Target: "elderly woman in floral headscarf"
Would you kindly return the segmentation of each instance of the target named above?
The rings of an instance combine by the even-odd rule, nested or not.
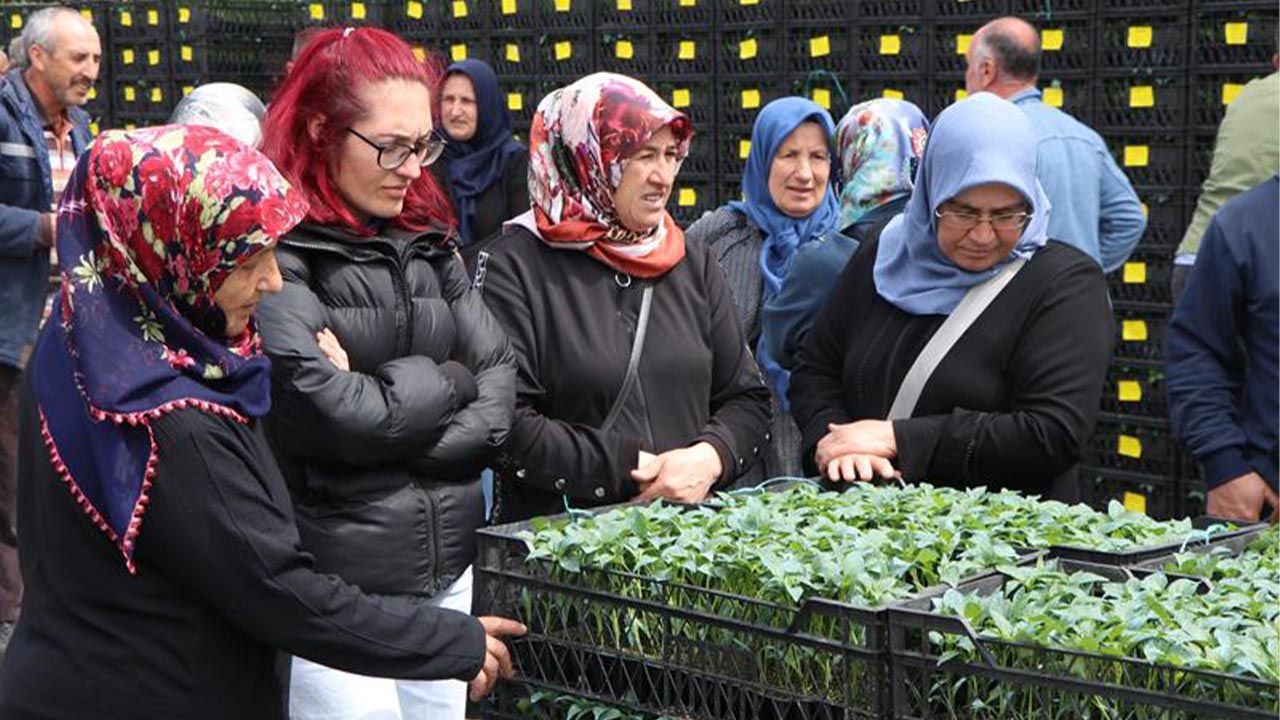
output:
[[[45,327],[36,348],[24,413],[19,511],[27,592],[23,612],[0,677],[0,714],[8,720],[93,717],[166,718],[282,718],[285,692],[274,669],[280,649],[359,673],[473,680],[473,693],[485,690],[504,665],[505,651],[485,631],[510,622],[475,618],[396,597],[375,597],[313,569],[311,557],[301,551],[287,491],[263,435],[260,420],[270,407],[269,364],[262,352],[252,315],[259,298],[281,288],[273,247],[308,211],[304,200],[260,153],[211,128],[168,126],[130,132],[107,132],[81,157],[59,211],[58,251],[65,264],[55,316]]]
[[[509,332],[519,360],[516,417],[498,460],[495,517],[504,521],[557,512],[566,504],[594,504],[660,497],[692,502],[731,482],[757,461],[765,446],[770,397],[742,335],[730,291],[705,246],[688,244],[665,207],[690,139],[690,122],[642,83],[623,76],[599,72],[552,93],[540,103],[532,125],[529,183],[534,208],[510,222],[491,254],[481,256],[478,279],[490,308]]]

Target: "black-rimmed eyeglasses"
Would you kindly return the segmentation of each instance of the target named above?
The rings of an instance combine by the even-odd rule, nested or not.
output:
[[[348,127],[347,131],[377,151],[377,163],[380,168],[390,171],[398,170],[411,156],[417,156],[420,167],[426,167],[437,161],[442,154],[446,144],[445,140],[434,133],[412,146],[396,143],[384,145],[376,143],[352,128]]]

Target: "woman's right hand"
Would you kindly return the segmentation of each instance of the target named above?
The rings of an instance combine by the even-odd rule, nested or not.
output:
[[[831,459],[827,464],[825,470],[826,475],[831,481],[836,482],[872,481],[878,479],[890,479],[900,476],[888,459],[876,455],[861,453],[849,453]]]
[[[329,328],[325,328],[316,335],[319,347],[332,364],[342,371],[350,371],[349,358],[336,337]]]
[[[481,700],[493,689],[498,679],[513,677],[514,672],[509,652],[502,638],[512,636],[522,636],[527,633],[527,627],[516,621],[499,617],[486,616],[477,618],[486,632],[486,656],[478,675],[469,682],[469,695],[471,700],[477,702]]]

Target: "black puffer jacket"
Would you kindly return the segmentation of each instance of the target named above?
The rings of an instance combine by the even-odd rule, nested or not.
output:
[[[269,417],[270,437],[293,496],[303,546],[315,555],[319,570],[334,573],[372,593],[431,595],[454,581],[475,557],[474,530],[484,523],[483,498],[477,475],[510,427],[514,398],[515,363],[507,339],[470,285],[462,261],[452,245],[441,246],[439,235],[388,231],[375,238],[359,238],[334,228],[301,225],[280,242],[278,256],[285,289],[263,301],[259,314],[260,329],[273,364],[273,410]],[[349,355],[351,373],[338,370],[319,349],[316,333],[329,327]]]

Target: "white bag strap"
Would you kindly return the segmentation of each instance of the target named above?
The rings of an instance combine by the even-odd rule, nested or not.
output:
[[[911,416],[926,383],[942,360],[958,340],[1027,262],[1024,258],[1017,258],[988,280],[969,289],[957,306],[941,325],[914,361],[900,386],[888,415],[888,420],[905,419]]]

